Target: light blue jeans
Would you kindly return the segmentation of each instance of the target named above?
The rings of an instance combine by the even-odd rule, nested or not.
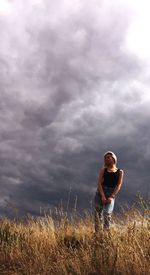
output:
[[[102,204],[101,196],[98,191],[97,193],[96,191],[95,198],[95,232],[98,232],[99,228],[102,228],[102,225],[105,229],[109,228],[112,222],[112,216],[111,218],[113,211],[114,207],[115,199],[113,198],[111,203]],[[109,187],[107,187],[103,186],[103,190],[106,197],[107,198],[111,195],[114,189],[115,188]]]

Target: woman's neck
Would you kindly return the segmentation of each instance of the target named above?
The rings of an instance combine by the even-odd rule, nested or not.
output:
[[[106,168],[110,171],[116,171],[117,169],[118,168],[114,165],[112,166],[107,166]]]

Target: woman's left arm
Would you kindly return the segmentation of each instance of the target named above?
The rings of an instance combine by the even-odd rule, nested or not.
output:
[[[125,171],[121,170],[119,172],[119,177],[118,182],[113,192],[110,197],[114,198],[120,190],[122,185],[123,180],[124,172]]]

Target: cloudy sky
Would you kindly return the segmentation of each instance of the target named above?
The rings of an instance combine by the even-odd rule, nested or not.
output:
[[[114,151],[118,157],[118,167],[123,169],[125,173],[123,186],[118,199],[118,204],[133,202],[138,191],[142,193],[144,197],[149,198],[150,158],[150,130],[149,126],[150,114],[150,80],[149,76],[150,68],[150,40],[149,31],[150,19],[149,15],[150,5],[148,1],[104,0],[57,0],[53,1],[45,0],[0,0],[0,7],[0,148],[0,214],[10,214],[11,209],[17,209],[19,215],[30,213],[37,216],[42,209],[48,209],[62,204],[64,209],[73,207],[76,202],[78,210],[90,207],[96,189],[99,170],[103,163],[103,155],[105,151],[110,150]]]

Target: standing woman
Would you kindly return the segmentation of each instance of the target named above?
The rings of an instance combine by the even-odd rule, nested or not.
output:
[[[104,228],[107,229],[110,227],[111,221],[111,216],[114,208],[115,198],[117,194],[120,190],[122,185],[124,171],[116,167],[117,162],[117,158],[115,154],[111,151],[107,151],[104,155],[104,167],[100,169],[100,171],[98,181],[98,186],[97,191],[95,197],[95,232],[98,232],[100,225],[104,224],[103,225]]]

